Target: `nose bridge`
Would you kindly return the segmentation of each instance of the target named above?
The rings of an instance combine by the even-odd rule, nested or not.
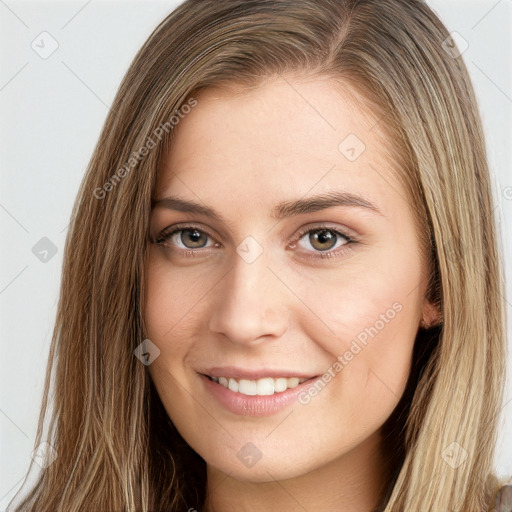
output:
[[[263,251],[255,257],[254,246],[252,248],[249,241],[249,248],[242,243],[238,247],[233,259],[233,266],[219,285],[210,320],[210,330],[224,335],[234,343],[247,344],[260,343],[263,336],[280,336],[288,329],[289,319],[289,312],[285,303],[285,298],[278,279],[268,267],[268,253]]]

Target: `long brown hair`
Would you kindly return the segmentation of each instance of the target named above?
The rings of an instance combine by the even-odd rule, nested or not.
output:
[[[415,211],[423,245],[430,258],[430,299],[442,309],[442,325],[417,335],[411,384],[390,427],[390,440],[397,445],[397,475],[382,507],[385,512],[487,511],[499,481],[493,476],[493,454],[502,397],[505,367],[504,289],[485,145],[474,92],[463,60],[453,50],[448,31],[428,6],[421,0],[186,0],[158,25],[133,60],[114,100],[77,197],[66,242],[59,305],[52,342],[36,445],[46,439],[59,456],[37,476],[37,481],[12,510],[45,512],[185,510],[204,506],[206,481],[205,462],[185,443],[168,418],[143,364],[133,354],[144,338],[144,277],[152,196],[161,159],[171,148],[174,120],[182,117],[185,105],[207,86],[255,87],[268,77],[292,74],[333,78],[354,87],[393,142],[388,148]],[[456,466],[447,462],[447,449],[466,455],[464,462]]]

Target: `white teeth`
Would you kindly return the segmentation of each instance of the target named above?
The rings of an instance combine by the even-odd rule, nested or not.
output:
[[[253,396],[251,395],[256,395],[257,389],[257,383],[258,382],[249,380],[242,379],[239,381],[239,385],[238,392],[239,392],[243,394]]]
[[[294,377],[295,378],[288,378],[287,380],[287,384],[288,388],[294,388],[298,386],[299,384],[299,379]]]
[[[286,390],[287,388],[287,383],[288,379],[286,378],[278,378],[273,380],[275,381],[274,387],[274,391],[277,392],[282,392]]]
[[[237,380],[233,378],[219,377],[211,377],[214,381],[235,392],[250,396],[267,396],[286,391],[286,390],[295,388],[307,379],[294,377],[287,378],[283,377],[274,379],[275,378],[263,378],[256,380],[241,379]]]
[[[274,394],[275,382],[273,378],[263,378],[256,381],[256,394],[264,396]]]
[[[230,378],[228,384],[228,388],[232,391],[238,392],[239,390],[239,386],[238,382],[234,379]],[[219,379],[219,384],[220,382],[220,377]]]

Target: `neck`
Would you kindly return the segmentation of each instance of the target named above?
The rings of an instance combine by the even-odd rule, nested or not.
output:
[[[388,456],[384,451],[380,432],[377,432],[361,445],[320,467],[300,476],[280,481],[271,479],[269,470],[269,480],[265,482],[255,482],[239,481],[207,465],[207,500],[204,512],[269,512],[285,510],[294,512],[335,510],[339,512],[373,512],[387,495],[391,477],[394,469]]]

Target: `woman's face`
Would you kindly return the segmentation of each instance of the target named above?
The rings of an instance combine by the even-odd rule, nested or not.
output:
[[[433,313],[425,298],[427,277],[410,204],[384,153],[387,141],[380,135],[378,121],[365,114],[330,80],[289,79],[275,79],[244,95],[209,89],[197,96],[198,103],[178,124],[171,149],[160,171],[150,229],[155,242],[151,244],[147,272],[145,314],[148,338],[161,351],[148,368],[168,414],[185,441],[214,469],[238,479],[255,482],[296,477],[342,458],[370,452],[380,445],[380,429],[401,398],[409,374],[413,345],[421,317]]]

